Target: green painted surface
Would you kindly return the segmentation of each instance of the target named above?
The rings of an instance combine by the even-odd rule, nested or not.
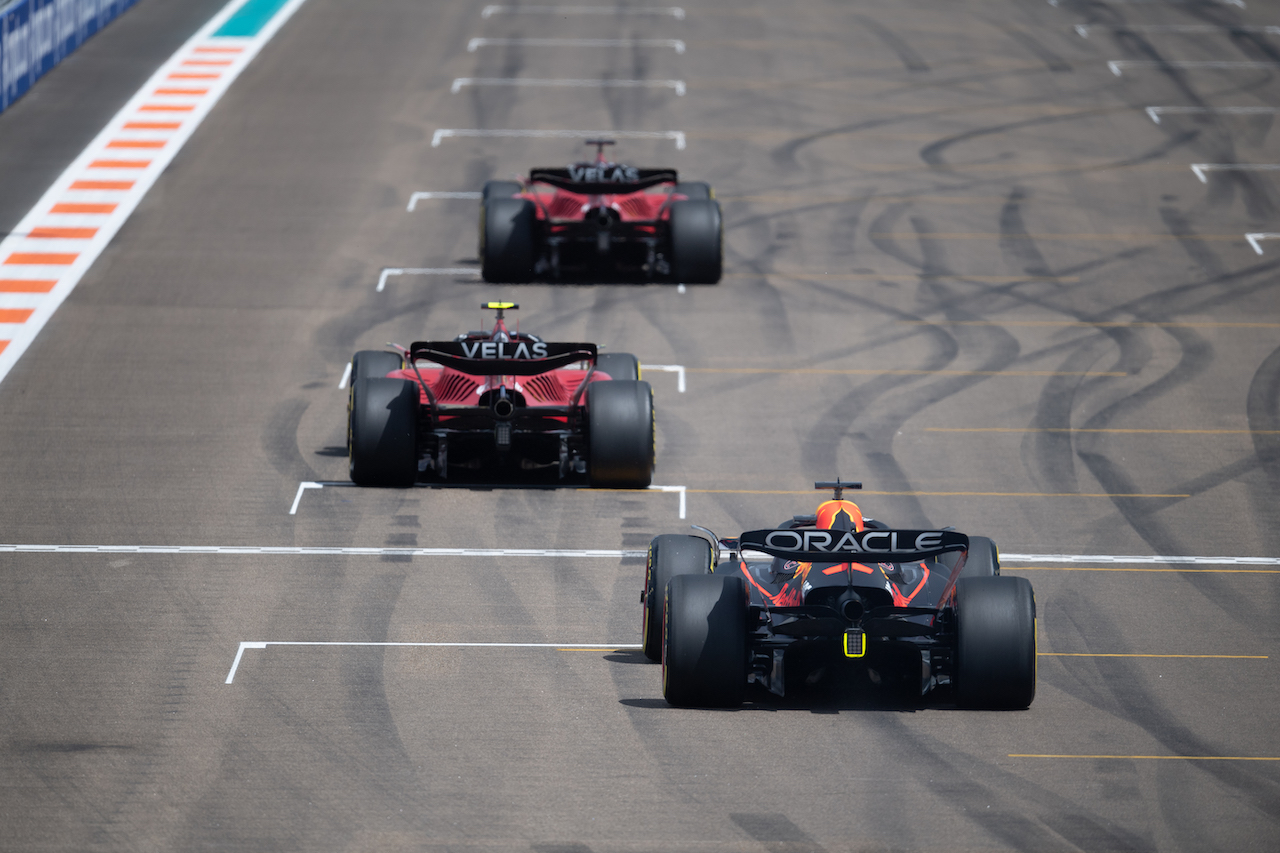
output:
[[[289,0],[248,0],[214,33],[214,37],[251,37],[256,35],[265,25]]]

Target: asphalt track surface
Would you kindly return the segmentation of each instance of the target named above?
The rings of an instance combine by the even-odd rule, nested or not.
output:
[[[902,527],[953,525],[1020,554],[1280,556],[1275,509],[1280,490],[1280,242],[1252,250],[1245,233],[1280,231],[1277,173],[1215,171],[1201,184],[1190,163],[1275,163],[1274,115],[1209,112],[1147,116],[1146,106],[1280,106],[1280,37],[1230,26],[1280,24],[1275,3],[882,2],[683,3],[686,14],[482,14],[484,3],[308,0],[226,95],[0,388],[0,529],[4,543],[86,546],[81,552],[0,553],[0,846],[7,850],[556,851],[1271,850],[1280,827],[1280,600],[1276,567],[1005,564],[1034,582],[1039,609],[1039,693],[1028,712],[996,713],[897,707],[871,692],[825,689],[779,702],[757,695],[739,711],[673,710],[662,701],[658,669],[638,655],[640,558],[116,553],[96,546],[444,547],[641,550],[654,534],[684,530],[673,493],[506,487],[308,490],[289,515],[300,482],[346,480],[343,369],[353,350],[479,328],[483,299],[518,300],[521,327],[558,340],[590,340],[688,371],[684,395],[671,374],[649,372],[658,400],[658,483],[687,487],[688,520],[729,535],[813,509],[815,478],[862,478],[866,512]],[[433,137],[438,129],[681,130],[688,141],[624,140],[618,157],[713,182],[726,212],[726,278],[717,286],[481,286],[473,275],[393,276],[376,292],[381,269],[475,267],[475,202],[431,199],[405,211],[413,191],[474,191],[485,180],[575,158],[575,140]],[[684,80],[688,94],[657,88],[450,87],[459,78]],[[683,39],[687,48],[506,45],[467,47],[472,38]],[[250,647],[225,683],[241,642],[552,644],[531,647],[324,645]],[[79,108],[27,112],[52,137],[84,120]],[[174,5],[148,0],[112,27],[154,22]],[[24,164],[6,159],[0,181],[20,178]],[[1177,62],[1251,62],[1251,67],[1176,66]],[[200,21],[166,30],[176,46]],[[0,120],[6,144],[22,105]],[[1111,72],[1108,60],[1155,62]]]

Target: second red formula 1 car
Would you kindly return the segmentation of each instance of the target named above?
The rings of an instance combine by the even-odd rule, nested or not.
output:
[[[720,280],[722,264],[722,220],[720,207],[707,183],[680,181],[674,169],[642,169],[605,160],[604,150],[613,140],[592,140],[586,144],[598,146],[596,159],[562,168],[534,168],[526,181],[490,181],[485,184],[481,200],[479,252],[483,279],[492,282],[527,282],[534,279],[595,278],[641,282],[656,280],[684,283],[714,283]]]
[[[361,351],[351,359],[348,443],[351,479],[359,485],[410,486],[421,477],[446,480],[451,472],[491,470],[554,470],[562,480],[584,475],[592,486],[646,488],[651,482],[655,453],[654,415],[651,386],[640,379],[638,359],[628,353],[599,353],[596,344],[548,342],[537,336],[507,329],[504,313],[519,307],[511,302],[490,302],[481,307],[498,312],[493,330],[463,333],[451,341],[417,342],[397,352]]]
[[[842,499],[842,491],[861,484],[837,481],[814,484],[835,491],[835,499],[821,503],[815,515],[794,517],[776,528],[746,532],[733,539],[679,535],[657,536],[649,548],[643,603],[642,639],[645,656],[663,661],[663,694],[671,704],[686,706],[734,706],[740,704],[750,683],[778,695],[832,678],[871,689],[888,688],[901,701],[914,702],[938,688],[945,688],[962,708],[1025,709],[1035,696],[1035,599],[1027,579],[1000,575],[995,545],[988,539],[947,530],[895,530],[863,515],[856,504]],[[716,561],[722,547],[731,551],[728,561]]]

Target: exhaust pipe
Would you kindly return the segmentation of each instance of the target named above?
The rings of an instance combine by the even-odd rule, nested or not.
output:
[[[844,598],[839,605],[839,612],[848,620],[852,622],[858,621],[864,614],[865,608],[860,598],[854,594],[850,594],[850,597]]]
[[[495,399],[491,405],[491,409],[495,417],[501,420],[508,420],[513,417],[515,410],[514,402],[506,396],[502,396]]]

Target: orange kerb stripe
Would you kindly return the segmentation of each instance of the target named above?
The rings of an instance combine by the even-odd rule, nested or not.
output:
[[[217,60],[193,59],[182,62],[182,66],[228,66],[232,64],[232,60]]]
[[[34,309],[0,309],[0,323],[24,323],[33,313]]]
[[[17,265],[72,265],[78,256],[76,253],[13,253],[5,260],[4,264]]]
[[[134,185],[134,181],[110,181],[80,180],[74,182],[69,189],[76,190],[130,190]]]
[[[139,112],[189,112],[193,110],[195,106],[189,105],[164,105],[148,104],[139,108]]]
[[[90,168],[140,169],[146,168],[150,165],[151,161],[147,160],[136,161],[126,160],[97,160],[90,163]]]
[[[162,140],[112,140],[107,147],[109,149],[156,149],[164,147],[166,142]]]
[[[243,51],[243,48],[237,47],[198,47],[194,49],[194,53],[228,53],[237,54]]]
[[[58,203],[51,208],[50,213],[59,214],[110,214],[117,208],[117,204],[109,203]]]
[[[0,353],[2,353],[9,343],[9,341],[0,340]]]
[[[206,88],[178,88],[170,87],[156,89],[154,94],[161,95],[202,95],[207,94],[209,90]]]
[[[34,280],[12,279],[0,279],[0,292],[9,293],[49,293],[56,284],[57,280]]]
[[[124,124],[124,129],[145,129],[168,130],[175,130],[181,128],[181,122],[153,122],[135,121]]]
[[[35,227],[29,233],[27,237],[37,239],[91,239],[97,232],[97,228],[40,227]]]
[[[168,75],[167,79],[174,80],[212,80],[220,78],[221,74],[216,72],[203,73],[191,72],[176,72]]]

